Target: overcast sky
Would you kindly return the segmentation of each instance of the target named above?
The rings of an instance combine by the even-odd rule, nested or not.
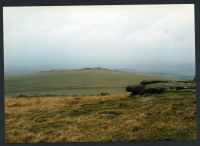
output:
[[[56,68],[54,69],[65,68],[96,67],[95,66],[121,68],[129,68],[133,69],[139,66],[145,67],[154,66],[162,66],[166,67],[170,64],[189,64],[194,66],[195,62],[194,29],[194,5],[128,5],[122,6],[73,6],[51,7],[4,7],[4,48],[5,68],[36,68],[40,69],[47,68]]]

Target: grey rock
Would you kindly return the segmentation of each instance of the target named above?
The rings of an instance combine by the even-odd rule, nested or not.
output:
[[[180,81],[170,80],[151,80],[149,81],[143,81],[139,84],[141,85],[130,85],[126,87],[126,91],[129,92],[130,92],[134,95],[152,94],[159,93],[163,93],[167,91],[183,90],[188,89],[195,89],[196,87],[196,83],[194,81],[178,80]]]

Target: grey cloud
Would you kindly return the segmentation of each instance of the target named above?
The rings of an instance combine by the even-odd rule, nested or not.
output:
[[[163,66],[171,64],[189,63],[194,66],[195,55],[194,38],[194,5],[153,5],[151,6],[90,6],[75,7],[71,6],[61,7],[34,7],[4,8],[4,37],[5,67],[29,67],[34,66],[43,67],[48,66],[58,68],[76,68],[84,66],[103,66],[123,68],[124,67],[151,66]]]

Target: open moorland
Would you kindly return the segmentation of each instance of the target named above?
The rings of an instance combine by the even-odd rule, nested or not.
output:
[[[5,101],[6,121],[6,143],[27,143],[50,142],[77,142],[100,141],[138,141],[167,140],[192,140],[196,139],[196,93],[194,81],[188,81],[152,82],[145,82],[142,80],[166,80],[167,78],[153,75],[149,75],[134,73],[129,73],[104,69],[84,69],[80,70],[52,71],[6,77],[6,87],[5,91],[6,95]]]
[[[72,95],[76,96],[77,95],[96,95],[102,92],[107,92],[111,94],[125,93],[125,87],[130,84],[139,84],[142,80],[157,79],[166,79],[165,77],[145,74],[124,72],[116,70],[112,70],[101,68],[93,68],[89,69],[79,69],[65,70],[55,71],[53,70],[36,73],[32,73],[9,76],[5,77],[5,92],[6,96],[35,96],[63,95],[67,96]]]

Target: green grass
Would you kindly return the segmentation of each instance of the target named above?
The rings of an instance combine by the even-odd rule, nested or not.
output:
[[[56,142],[67,142],[104,141],[135,141],[174,140],[195,140],[197,131],[196,124],[196,99],[195,90],[183,90],[181,91],[172,91],[161,94],[151,95],[139,97],[125,95],[122,99],[86,104],[77,104],[69,106],[66,104],[58,104],[50,109],[48,106],[56,102],[51,98],[45,105],[42,101],[47,101],[46,97],[40,98],[33,97],[30,101],[26,98],[9,98],[10,101],[6,100],[6,143],[15,143]],[[62,103],[68,98],[56,98]],[[41,102],[32,102],[35,100],[41,100]]]
[[[41,95],[51,94],[56,95],[96,95],[102,92],[107,92],[111,94],[116,94],[120,93],[125,92],[125,87],[130,84],[139,84],[142,80],[155,79],[164,79],[164,77],[159,76],[142,74],[136,73],[130,73],[124,72],[105,69],[76,69],[72,70],[54,71],[36,73],[24,74],[12,76],[5,76],[5,96],[17,96],[21,94],[24,94],[28,96]]]

